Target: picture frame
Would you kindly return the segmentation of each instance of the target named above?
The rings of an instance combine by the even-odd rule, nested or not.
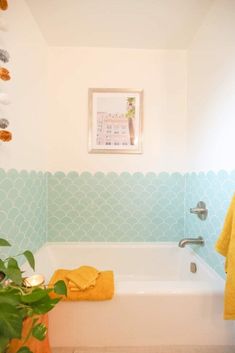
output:
[[[89,138],[88,149],[89,153],[141,154],[142,150],[143,115],[143,90],[139,89],[100,88],[89,88],[89,105],[88,109],[89,113]]]

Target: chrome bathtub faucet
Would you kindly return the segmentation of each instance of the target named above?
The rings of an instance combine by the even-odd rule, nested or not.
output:
[[[200,236],[196,238],[184,238],[179,241],[178,246],[182,248],[184,248],[186,245],[191,244],[201,245],[203,246],[205,242],[204,243],[204,239]]]

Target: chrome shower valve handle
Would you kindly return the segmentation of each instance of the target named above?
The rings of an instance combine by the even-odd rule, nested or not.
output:
[[[195,208],[190,208],[190,213],[195,214],[202,220],[205,220],[207,218],[208,212],[208,208],[207,210],[205,202],[201,201],[200,200]]]

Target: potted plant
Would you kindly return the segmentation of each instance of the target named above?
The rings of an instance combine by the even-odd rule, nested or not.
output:
[[[50,292],[53,291],[60,295],[67,295],[67,290],[64,281],[58,281],[51,289],[44,285],[38,285],[30,287],[25,285],[25,279],[16,258],[22,256],[26,259],[32,269],[35,270],[35,260],[33,254],[28,249],[22,253],[15,256],[10,256],[4,259],[0,259],[0,352],[7,353],[12,339],[22,339],[23,322],[28,318],[31,318],[32,324],[23,342],[22,346],[16,353],[32,353],[27,344],[28,339],[33,336],[35,338],[40,341],[44,340],[47,332],[47,328],[45,324],[41,323],[39,319],[41,315],[45,314],[52,309],[58,303],[60,299],[50,297]],[[0,238],[0,246],[12,246],[7,240]]]

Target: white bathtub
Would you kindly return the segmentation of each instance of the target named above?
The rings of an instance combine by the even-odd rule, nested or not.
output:
[[[85,264],[94,266],[101,270],[114,269],[116,293],[113,300],[102,302],[61,302],[50,314],[50,339],[52,347],[107,346],[144,346],[169,345],[235,345],[235,326],[233,322],[223,321],[223,294],[224,282],[204,261],[188,248],[181,249],[174,243],[57,243],[48,243],[40,249],[36,255],[37,266],[36,271],[45,275],[48,281],[55,268],[75,268]],[[196,262],[198,270],[196,274],[190,273],[190,262]]]

